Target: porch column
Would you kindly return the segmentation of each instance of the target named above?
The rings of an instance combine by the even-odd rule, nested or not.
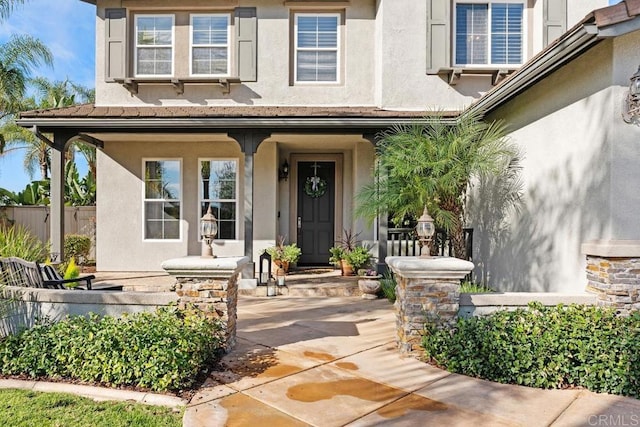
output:
[[[50,225],[50,230],[51,252],[59,254],[57,260],[61,262],[64,260],[64,225],[65,221],[64,208],[64,187],[65,165],[65,152],[71,135],[66,133],[55,133],[51,153],[50,203],[50,211],[49,215]]]
[[[251,264],[253,261],[253,219],[254,159],[254,155],[257,151],[259,144],[266,139],[270,137],[270,133],[262,132],[248,131],[246,132],[234,132],[228,133],[228,136],[236,140],[239,144],[245,158],[244,171],[244,256],[248,257]]]
[[[378,214],[377,220],[378,236],[378,261],[376,270],[380,274],[385,273],[388,269],[385,259],[387,258],[388,252],[388,245],[387,241],[388,237],[388,215],[386,211]],[[371,142],[375,149],[377,146],[375,134],[364,134],[363,138]]]

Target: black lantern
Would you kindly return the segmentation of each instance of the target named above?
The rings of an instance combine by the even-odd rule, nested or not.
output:
[[[279,180],[288,180],[289,172],[289,165],[286,159],[282,165],[279,170]]]
[[[202,243],[201,256],[205,258],[214,258],[215,256],[213,253],[211,245],[213,239],[217,233],[217,221],[215,217],[212,213],[211,207],[209,204],[207,211],[203,216],[200,221],[200,232],[202,239]]]
[[[271,277],[271,272],[272,258],[270,254],[266,250],[259,256],[259,285],[267,285]]]
[[[426,205],[425,205],[423,213],[421,217],[417,221],[416,230],[421,246],[421,257],[427,257],[430,255],[429,252],[428,245],[432,238],[435,232],[434,220],[429,214]],[[424,254],[422,252],[426,246],[427,248],[427,252],[428,253]]]

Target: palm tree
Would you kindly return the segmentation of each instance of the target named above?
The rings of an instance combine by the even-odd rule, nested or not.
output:
[[[0,129],[0,135],[4,139],[4,144],[0,144],[0,154],[23,149],[25,153],[24,166],[29,175],[33,178],[36,167],[39,171],[41,179],[46,181],[50,167],[50,147],[35,136],[29,131],[15,124],[14,115],[6,119]],[[23,110],[39,108],[57,108],[70,106],[76,104],[77,99],[80,102],[89,102],[93,100],[93,91],[80,85],[74,84],[68,80],[52,82],[42,77],[38,77],[28,81],[36,91],[36,96],[21,100],[20,104]],[[74,149],[78,149],[87,160],[93,178],[95,179],[95,148],[82,143],[77,143]],[[73,149],[70,153],[72,158]]]
[[[53,61],[51,53],[47,47],[39,40],[28,35],[13,35],[6,43],[0,44],[0,120],[23,109],[24,109],[24,99],[30,75],[33,69],[43,64],[51,66]]]
[[[501,122],[484,122],[478,113],[462,115],[452,124],[439,115],[426,118],[422,123],[407,125],[397,125],[379,135],[378,156],[374,182],[364,187],[357,195],[356,215],[372,220],[380,213],[391,213],[394,221],[399,222],[407,216],[419,217],[425,205],[433,217],[437,226],[442,228],[448,233],[453,244],[454,255],[459,258],[467,258],[463,229],[465,218],[465,206],[468,190],[474,179],[484,174],[498,174],[507,168],[516,167],[518,154],[515,146],[506,140],[506,126]]]
[[[0,21],[6,19],[15,9],[17,5],[25,4],[26,0],[0,0]]]

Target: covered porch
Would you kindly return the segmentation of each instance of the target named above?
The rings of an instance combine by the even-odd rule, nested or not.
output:
[[[231,238],[214,240],[214,252],[221,256],[248,256],[253,263],[265,247],[273,245],[278,236],[303,245],[301,201],[306,176],[326,164],[333,180],[331,231],[318,239],[331,246],[345,228],[362,232],[362,240],[375,242],[377,259],[384,260],[387,250],[387,218],[379,218],[373,228],[353,217],[354,197],[359,187],[370,180],[375,157],[376,134],[392,125],[420,120],[425,113],[390,111],[372,108],[204,107],[101,107],[84,105],[67,108],[23,113],[19,123],[31,129],[52,147],[51,216],[51,251],[62,253],[64,230],[63,192],[64,188],[64,152],[72,141],[79,138],[98,147],[97,268],[104,271],[159,271],[161,261],[168,258],[199,254],[198,222],[204,208],[197,170],[205,159],[219,158],[237,160],[235,235]],[[144,233],[144,162],[150,159],[179,159],[181,168],[179,210],[180,231],[177,240],[146,239]],[[321,257],[302,259],[303,263],[320,265],[323,254],[315,254]],[[246,270],[243,275],[253,277],[253,271]],[[290,171],[286,176],[283,171],[285,164]]]

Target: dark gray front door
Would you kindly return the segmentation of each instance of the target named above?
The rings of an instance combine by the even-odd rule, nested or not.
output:
[[[304,265],[328,265],[329,249],[333,245],[335,205],[335,162],[298,162],[297,239],[298,246],[302,249],[302,256],[297,264]]]

